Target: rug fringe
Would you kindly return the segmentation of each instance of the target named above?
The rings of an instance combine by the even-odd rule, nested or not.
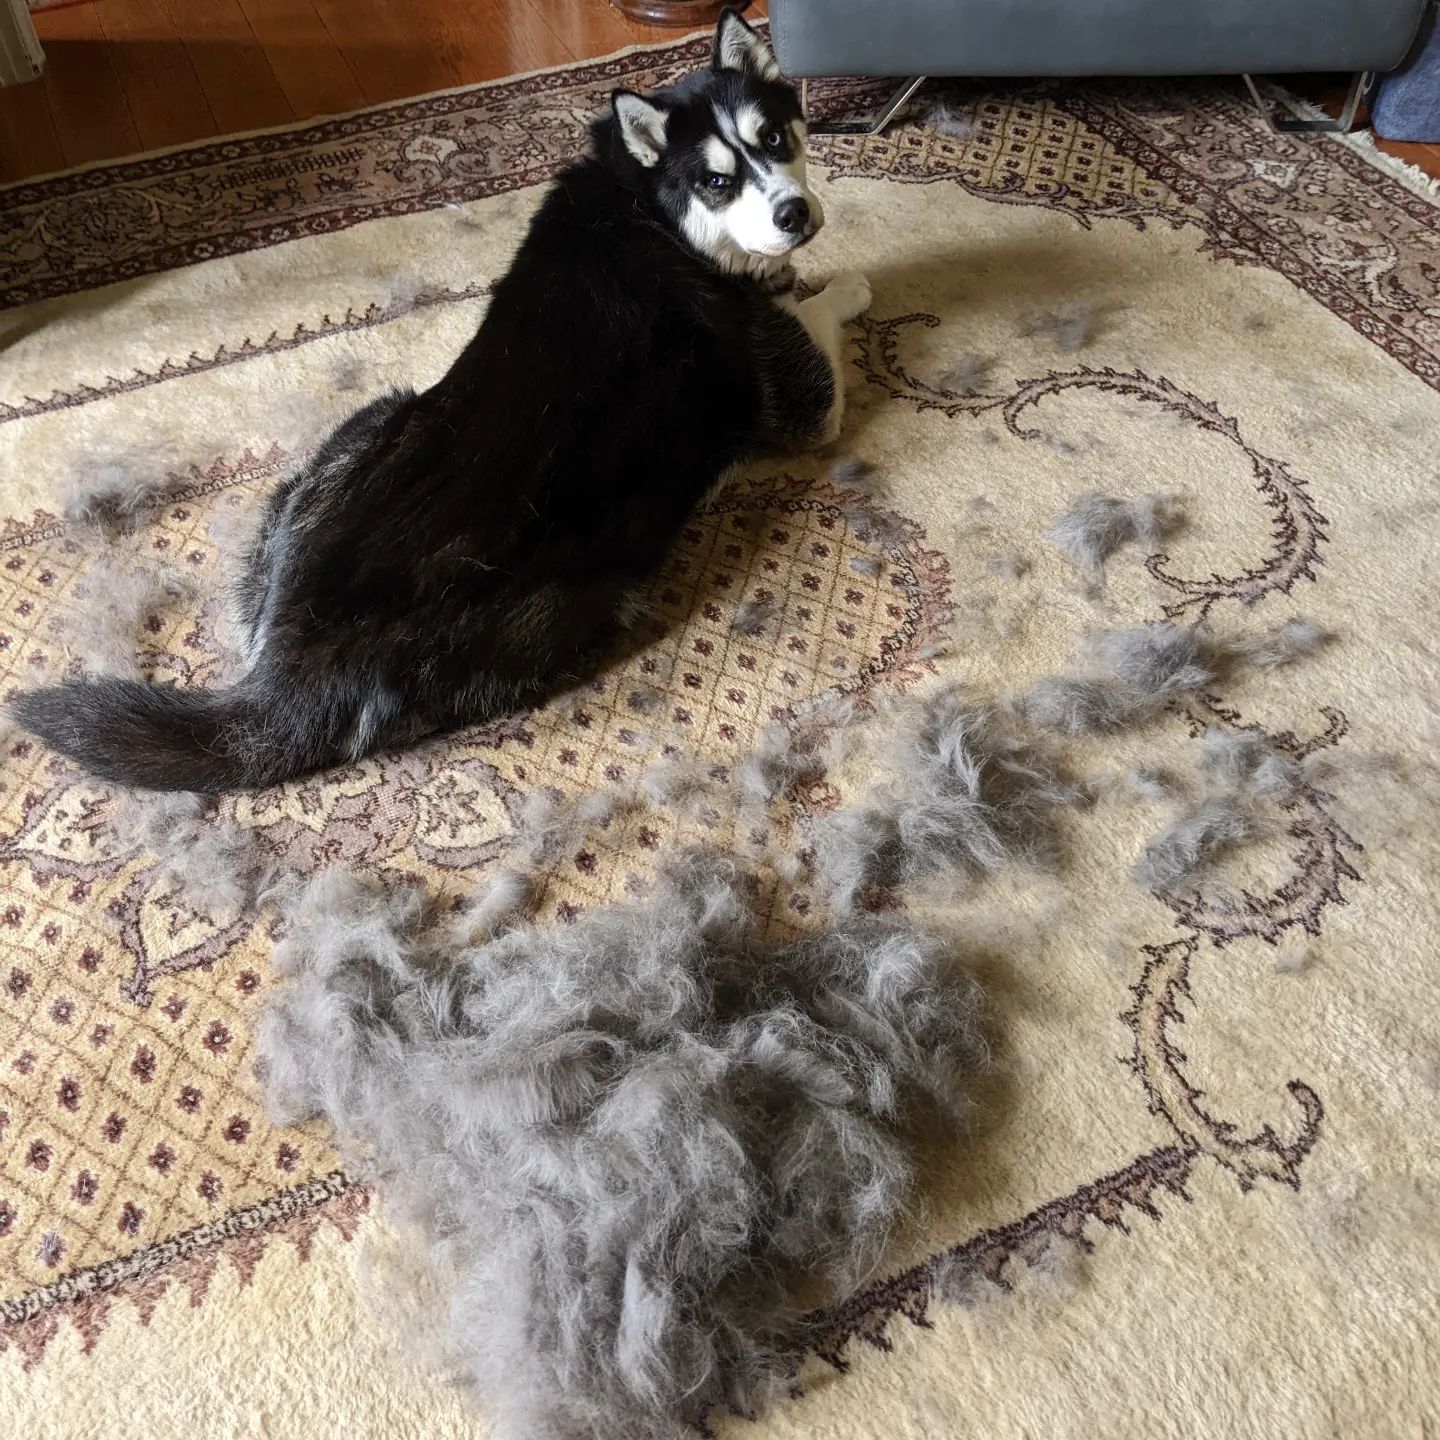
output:
[[[1417,166],[1378,149],[1378,140],[1373,130],[1368,128],[1342,134],[1337,132],[1326,133],[1324,138],[1346,145],[1375,168],[1391,175],[1400,180],[1415,193],[1428,200],[1440,203],[1440,177],[1433,177]],[[1295,95],[1278,85],[1266,86],[1272,96],[1299,118],[1308,119],[1330,118],[1323,108],[1312,102]]]

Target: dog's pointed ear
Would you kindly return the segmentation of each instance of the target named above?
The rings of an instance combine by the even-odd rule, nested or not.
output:
[[[612,106],[624,145],[629,152],[643,167],[653,167],[658,163],[665,147],[667,115],[665,111],[638,94],[627,90],[618,89],[612,93]]]
[[[744,21],[737,10],[726,8],[721,14],[716,30],[711,67],[718,71],[728,70],[749,71],[761,79],[771,81],[780,79],[780,70],[769,47],[761,36]]]

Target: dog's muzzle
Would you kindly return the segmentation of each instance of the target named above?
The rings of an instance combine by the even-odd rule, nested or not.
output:
[[[786,198],[777,205],[773,213],[773,221],[777,230],[791,239],[795,247],[804,244],[815,235],[823,222],[818,206],[812,207],[805,197],[796,195]]]

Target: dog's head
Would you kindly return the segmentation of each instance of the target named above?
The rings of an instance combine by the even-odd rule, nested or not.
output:
[[[711,67],[647,97],[623,89],[613,93],[612,114],[597,126],[597,138],[697,251],[726,271],[763,275],[782,266],[790,252],[813,237],[823,223],[823,210],[806,185],[804,149],[806,134],[797,92],[783,81],[767,43],[732,10],[723,12],[716,32]]]

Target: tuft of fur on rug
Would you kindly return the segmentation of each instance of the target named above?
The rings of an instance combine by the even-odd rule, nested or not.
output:
[[[1228,644],[1230,654],[1257,668],[1264,669],[1279,668],[1316,653],[1332,638],[1329,632],[1314,622],[1299,616],[1287,621],[1277,629],[1252,636],[1237,637]]]
[[[77,468],[69,478],[61,498],[62,512],[67,522],[84,527],[92,527],[108,537],[130,532],[153,510],[175,496],[187,482],[181,475],[166,471],[166,457],[159,451],[137,450],[129,453],[114,455]]]
[[[995,363],[994,358],[973,352],[966,352],[957,356],[936,379],[940,388],[954,394],[967,397],[975,396],[983,393]]]
[[[1101,633],[1088,647],[1091,667],[1087,674],[1046,676],[1016,698],[1016,705],[1033,726],[1072,736],[1115,732],[1156,714],[1176,695],[1201,688],[1215,678],[1213,648],[1205,636],[1167,622],[1152,622],[1128,629]]]
[[[1255,823],[1247,808],[1236,797],[1223,796],[1195,806],[1148,842],[1135,868],[1135,880],[1142,888],[1162,894],[1174,893],[1192,881],[1199,872],[1225,850],[1251,839],[1256,833]]]
[[[809,836],[821,882],[841,909],[871,908],[891,892],[943,871],[974,877],[989,873],[1008,861],[1048,863],[1054,850],[1050,824],[1055,808],[1084,805],[1085,793],[1062,778],[1052,755],[1005,729],[999,712],[951,687],[927,696],[898,729],[881,764],[893,777],[877,786],[860,802],[820,818]]]
[[[773,598],[754,598],[742,601],[737,605],[730,623],[730,629],[733,633],[749,637],[757,637],[763,634],[780,612],[778,604]]]
[[[976,134],[978,127],[972,110],[962,110],[943,99],[931,98],[922,107],[922,119],[940,133],[952,139],[968,139]]]
[[[1294,796],[1303,779],[1302,767],[1299,763],[1275,751],[1263,735],[1250,731],[1228,732],[1212,727],[1204,734],[1199,765],[1202,775],[1211,783],[1227,793],[1246,793],[1260,799],[1284,803]]]
[[[1172,798],[1177,793],[1173,779],[1163,771],[1150,766],[1132,766],[1122,777],[1123,782],[1134,795],[1146,800],[1154,801]]]
[[[789,724],[777,722],[762,730],[753,749],[735,770],[741,806],[750,810],[788,792],[794,785],[817,776],[834,765],[845,742],[845,728],[854,716],[856,702],[848,696],[837,696],[824,703],[804,711]]]
[[[1204,735],[1199,767],[1203,790],[1200,799],[1186,808],[1175,820],[1147,843],[1135,867],[1135,879],[1142,888],[1161,894],[1171,894],[1195,884],[1204,869],[1225,852],[1259,835],[1266,804],[1283,806],[1294,798],[1304,779],[1301,765],[1275,751],[1262,735],[1251,732],[1227,732],[1212,728]]]
[[[860,458],[847,456],[838,459],[830,466],[829,479],[836,485],[851,489],[858,489],[867,494],[876,495],[883,491],[883,485],[873,464]]]
[[[987,557],[985,563],[986,572],[993,577],[1014,581],[1022,578],[1030,571],[1030,563],[1028,559],[1012,551],[999,551]]]
[[[181,600],[194,597],[195,587],[190,578],[171,566],[133,564],[103,553],[75,588],[71,600],[55,619],[66,655],[89,676],[110,675],[131,678],[141,675],[139,653],[146,630],[159,627],[159,617]]]
[[[1046,676],[1014,699],[1013,703],[1034,726],[1072,736],[1114,732],[1150,718],[1181,694],[1199,691],[1240,664],[1272,669],[1312,654],[1330,637],[1312,622],[1296,618],[1268,632],[1221,637],[1200,629],[1185,629],[1169,622],[1149,622],[1127,629],[1099,633],[1088,646],[1090,664],[1085,674]]]
[[[1289,948],[1278,957],[1273,967],[1274,973],[1281,975],[1298,974],[1308,971],[1321,962],[1318,947],[1310,942]]]
[[[111,822],[119,851],[143,850],[155,855],[192,904],[205,913],[230,912],[258,903],[274,876],[274,867],[259,850],[251,831],[214,815],[212,802],[206,797],[181,792],[137,792],[120,797]]]
[[[331,367],[330,378],[333,389],[338,392],[347,392],[360,389],[365,381],[366,369],[360,358],[353,356],[342,356]]]
[[[323,1113],[384,1186],[393,1210],[419,1224],[437,1272],[449,1278],[449,1331],[459,1363],[493,1413],[496,1439],[676,1440],[721,1405],[747,1415],[793,1376],[805,1339],[798,1283],[820,1275],[842,1291],[868,1272],[915,1193],[910,1129],[964,1118],[967,1080],[984,1060],[976,987],[950,975],[935,944],[906,926],[865,918],[780,946],[760,938],[748,875],[719,854],[691,853],[662,875],[647,903],[588,912],[571,926],[512,929],[475,946],[426,924],[423,901],[339,871],[320,876],[301,897],[274,964],[287,977],[260,1030],[260,1061],[273,1112],[284,1123]]]
[[[1077,498],[1047,532],[1047,536],[1075,566],[1093,577],[1102,576],[1107,561],[1126,543],[1138,543],[1152,550],[1181,523],[1177,497],[1164,494],[1151,494],[1127,501],[1095,492],[1087,492]]]
[[[1052,310],[1028,313],[1020,318],[1018,332],[1021,337],[1041,337],[1049,340],[1059,349],[1066,353],[1076,353],[1094,338],[1101,309],[1096,303],[1087,301],[1066,302]]]

